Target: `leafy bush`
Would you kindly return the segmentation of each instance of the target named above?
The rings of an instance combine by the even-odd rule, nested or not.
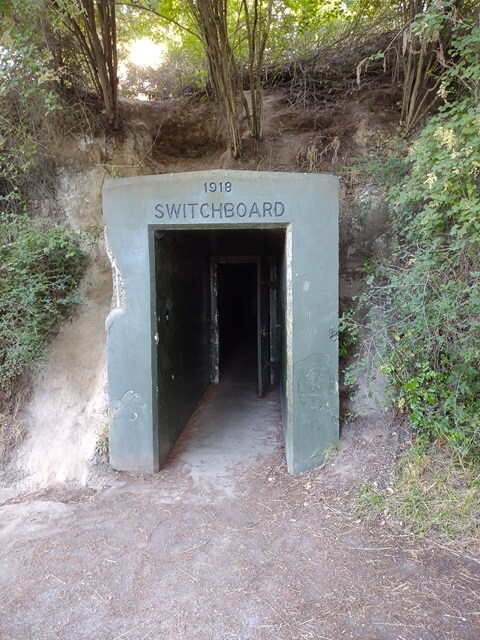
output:
[[[26,218],[20,219],[16,218],[14,222],[0,222],[0,400],[2,404],[9,401],[15,388],[14,383],[23,371],[42,356],[47,340],[61,319],[66,317],[78,300],[75,292],[84,271],[86,257],[81,250],[78,239],[74,234],[57,227],[47,228]]]
[[[52,194],[49,187],[55,185],[55,167],[51,144],[53,126],[60,111],[60,102],[55,89],[58,81],[45,41],[46,33],[42,29],[43,3],[18,0],[0,5],[0,22],[3,30],[0,39],[0,143],[2,150],[0,157],[0,462],[24,436],[25,427],[19,418],[22,405],[28,396],[28,376],[23,375],[41,358],[49,338],[56,329],[58,322],[69,314],[78,300],[75,292],[85,268],[86,257],[81,250],[78,236],[61,228],[53,227],[33,218],[32,211],[41,200],[44,210]]]
[[[393,227],[397,240],[391,260],[380,265],[363,302],[381,309],[387,325],[381,350],[382,370],[387,374],[392,400],[399,409],[407,413],[417,432],[428,438],[442,438],[463,454],[480,453],[480,153],[480,61],[478,57],[479,26],[457,23],[451,26],[454,32],[452,58],[459,62],[445,74],[441,90],[444,104],[421,131],[403,162],[409,173],[388,190]]]
[[[339,319],[338,327],[339,357],[343,359],[347,358],[351,350],[358,344],[359,336],[359,331],[358,326],[353,317],[354,314],[353,309],[342,313]]]

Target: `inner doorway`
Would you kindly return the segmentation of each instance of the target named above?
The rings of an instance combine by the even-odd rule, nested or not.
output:
[[[270,383],[276,383],[275,373],[277,342],[277,297],[276,261],[274,256],[231,256],[211,258],[212,325],[212,380],[218,383],[224,369],[229,369],[230,373],[243,378],[248,375],[255,377],[258,396],[263,398]]]
[[[115,305],[107,319],[110,464],[116,469],[142,473],[158,471],[208,385],[212,382],[210,263],[213,256],[274,256],[278,272],[278,322],[271,318],[271,328],[278,324],[277,355],[271,355],[267,373],[277,375],[281,403],[287,469],[292,473],[301,473],[322,463],[328,446],[338,439],[338,178],[324,174],[301,174],[253,171],[229,171],[224,169],[120,179],[104,183],[104,216],[114,279]]]
[[[258,268],[256,262],[241,262],[229,260],[224,262],[215,262],[212,267],[217,270],[216,276],[217,296],[217,321],[214,326],[214,331],[218,331],[218,341],[219,379],[228,371],[232,380],[256,382],[258,350],[257,323],[258,308],[257,301],[257,275]],[[216,295],[214,290],[211,295]]]

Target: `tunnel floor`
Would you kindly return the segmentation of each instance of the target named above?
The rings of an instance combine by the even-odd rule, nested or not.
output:
[[[218,384],[209,387],[179,439],[171,454],[167,467],[178,466],[189,473],[196,484],[213,484],[223,489],[228,489],[232,485],[236,474],[241,472],[243,467],[248,467],[262,456],[269,455],[281,448],[283,440],[279,394],[276,388],[270,389],[264,398],[259,398],[257,394],[257,383],[256,370],[252,365],[252,355],[244,343],[240,343],[226,364]]]

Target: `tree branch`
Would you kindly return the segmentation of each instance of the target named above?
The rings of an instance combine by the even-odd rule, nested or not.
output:
[[[143,11],[151,13],[164,20],[172,24],[178,28],[195,37],[202,41],[202,39],[200,35],[194,31],[183,25],[173,18],[167,16],[163,14],[151,7],[141,4],[134,2],[120,2],[118,1],[114,3],[119,6],[124,6]]]

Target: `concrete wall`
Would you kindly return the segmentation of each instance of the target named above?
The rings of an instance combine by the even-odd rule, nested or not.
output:
[[[290,267],[288,262],[287,249],[287,236],[290,232],[286,230],[284,249],[279,266],[278,279],[278,339],[279,359],[278,376],[282,416],[284,435],[286,435],[286,426],[288,422],[287,379],[287,306],[288,302],[287,277]]]
[[[209,382],[210,351],[209,312],[209,260],[205,252],[185,241],[181,232],[157,238],[155,242],[155,270],[156,274],[155,301],[155,317],[157,329],[157,347],[153,362],[153,369],[157,376],[158,395],[157,414],[159,437],[159,453],[160,465],[164,464],[169,452],[192,413]]]
[[[338,368],[338,254],[331,249],[334,242],[337,247],[338,233],[335,221],[331,218],[318,225],[292,224],[292,280],[291,287],[287,284],[287,291],[292,291],[292,337],[291,350],[294,355],[292,392],[293,396],[292,411],[292,423],[300,426],[291,430],[289,469],[295,474],[322,464],[329,445],[338,439],[339,433]],[[287,240],[287,255],[290,253]],[[291,351],[287,344],[287,355]]]

